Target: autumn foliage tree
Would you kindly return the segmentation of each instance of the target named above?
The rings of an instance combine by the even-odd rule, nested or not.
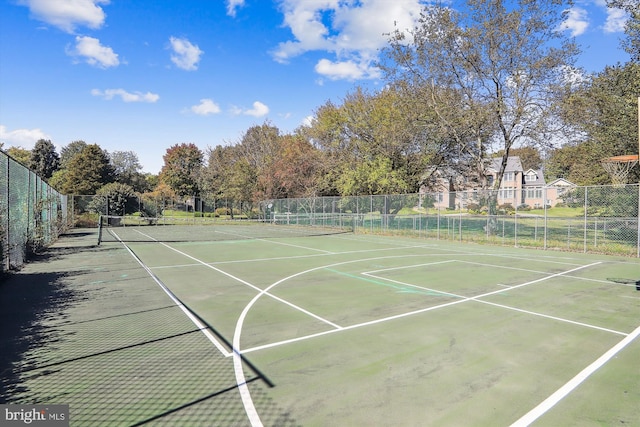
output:
[[[164,165],[160,172],[160,181],[166,183],[179,197],[198,195],[199,191],[198,181],[203,162],[203,154],[199,148],[193,143],[183,143],[174,145],[167,149],[166,153],[163,157],[164,161]]]
[[[273,165],[273,180],[269,185],[265,184],[265,188],[272,188],[270,195],[281,197],[308,197],[317,195],[317,183],[324,170],[319,151],[307,140],[299,134],[280,136],[279,153]]]

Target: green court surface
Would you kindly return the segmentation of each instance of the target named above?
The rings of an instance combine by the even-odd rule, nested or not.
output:
[[[188,229],[186,236],[173,241],[162,227],[126,227],[139,237],[131,241],[118,234],[98,245],[95,230],[76,230],[58,242],[47,254],[0,285],[4,345],[2,395],[4,403],[70,404],[71,425],[316,426],[577,426],[640,425],[640,261],[630,258],[452,243],[435,240],[346,233],[308,236],[265,234],[247,226],[215,225]]]

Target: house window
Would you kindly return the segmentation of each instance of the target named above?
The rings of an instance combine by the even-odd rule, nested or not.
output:
[[[533,182],[537,180],[537,174],[536,174],[533,172],[529,172],[525,177],[525,181],[528,182]]]
[[[513,181],[514,179],[514,172],[510,171],[511,172],[504,172],[503,181]]]
[[[507,188],[500,190],[500,198],[505,199],[512,199],[514,196],[514,189],[512,188]]]

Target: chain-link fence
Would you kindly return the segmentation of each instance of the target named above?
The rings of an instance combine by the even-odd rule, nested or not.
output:
[[[255,204],[234,202],[229,200],[189,197],[179,200],[141,195],[124,198],[116,196],[74,196],[70,201],[75,226],[97,226],[99,215],[134,215],[150,218],[186,217],[195,222],[216,218],[271,221],[289,216],[299,222],[304,216],[321,218],[327,215],[344,215],[344,222],[353,225],[356,232],[397,234],[471,242],[479,242],[537,248],[616,254],[640,257],[638,213],[639,184],[625,186],[545,187],[491,191],[475,191],[341,197],[318,197],[269,200]]]
[[[29,255],[39,250],[54,241],[65,229],[67,225],[67,197],[57,192],[35,173],[0,150],[0,272],[21,267]]]
[[[260,217],[261,212],[249,203],[241,203],[223,199],[203,198],[194,196],[178,199],[167,197],[158,197],[148,194],[142,194],[125,197],[115,194],[107,195],[77,195],[69,196],[70,209],[73,214],[73,222],[74,226],[93,227],[98,226],[99,215],[116,216],[135,215],[144,218],[152,219],[173,217],[180,218],[256,219]]]
[[[525,203],[513,204],[507,202],[505,196],[514,197],[503,192],[479,191],[368,196],[299,198],[263,201],[260,206],[261,217],[272,218],[281,215],[310,215],[342,214],[354,217],[356,232],[396,234],[469,242],[479,242],[537,248],[615,254],[640,257],[639,232],[639,209],[638,205],[640,186],[636,185],[557,188],[539,188],[527,196],[528,189],[523,190],[516,200],[537,202],[530,205]]]

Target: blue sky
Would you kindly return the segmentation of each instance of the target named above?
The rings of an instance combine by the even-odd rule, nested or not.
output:
[[[345,94],[359,85],[374,90],[383,84],[373,64],[395,22],[400,29],[412,27],[425,1],[417,0],[15,0],[0,0],[0,139],[5,149],[12,146],[30,149],[39,138],[50,139],[58,150],[76,139],[98,144],[108,151],[135,151],[145,172],[159,173],[167,147],[181,143],[194,143],[205,153],[208,147],[238,142],[249,127],[269,122],[286,134],[303,124],[314,111],[328,100],[340,103]],[[625,16],[618,11],[606,9],[605,0],[577,0],[565,23],[566,31],[575,36],[583,51],[577,63],[591,73],[629,59],[619,46]]]

